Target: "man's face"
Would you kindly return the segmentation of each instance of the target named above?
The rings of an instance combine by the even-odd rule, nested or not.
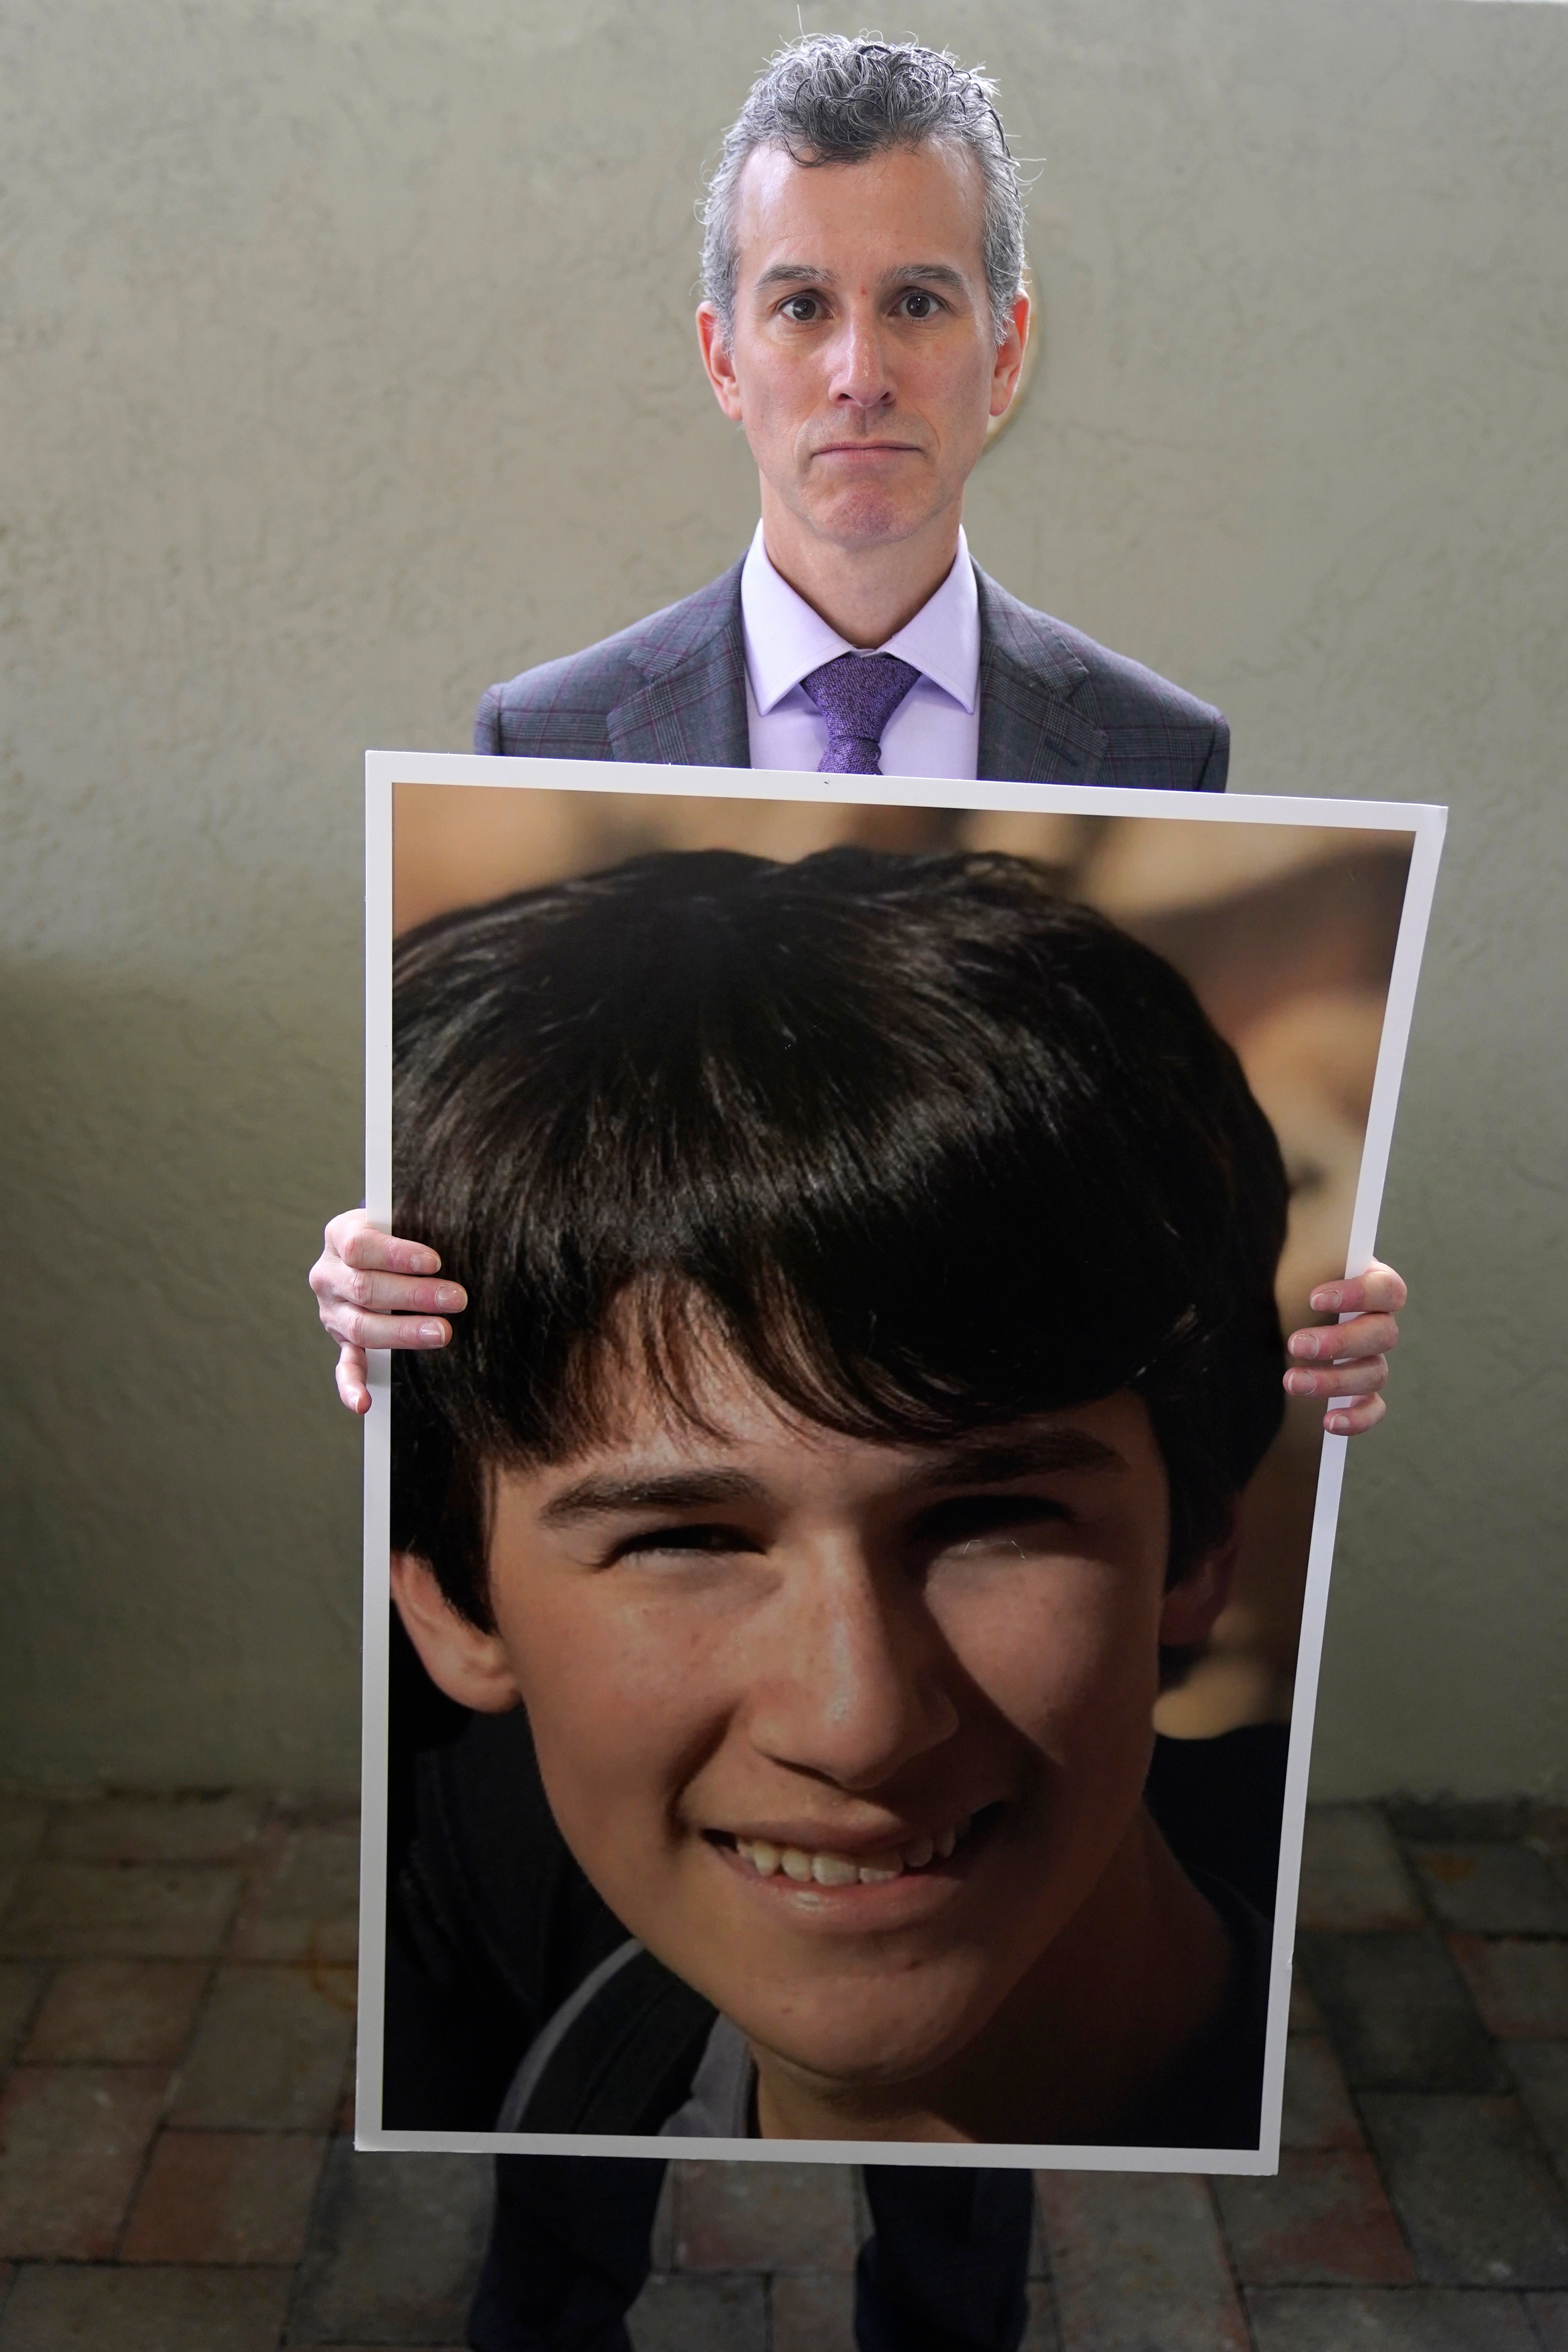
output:
[[[726,343],[710,305],[699,313],[706,361],[721,406],[743,424],[763,479],[765,522],[772,503],[811,536],[847,551],[905,540],[955,509],[993,415],[1005,409],[1017,376],[1026,303],[999,350],[987,300],[982,250],[983,184],[978,166],[964,150],[931,142],[853,164],[801,165],[775,149],[754,151],[741,173],[735,208],[739,269],[733,333]]]
[[[711,1434],[676,1423],[628,1374],[616,1436],[566,1464],[498,1478],[489,1568],[499,1645],[528,1710],[550,1803],[569,1845],[619,1919],[765,2050],[818,2084],[906,2084],[965,2048],[1068,1925],[1136,1821],[1148,1760],[1160,1640],[1186,1638],[1165,1592],[1168,1486],[1143,1404],[1130,1394],[927,1450],[860,1442],[792,1423],[727,1360],[717,1358],[699,1402]]]

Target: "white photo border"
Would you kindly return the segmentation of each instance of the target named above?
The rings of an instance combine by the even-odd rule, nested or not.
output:
[[[361,2150],[629,2156],[730,2160],[931,2165],[1042,2169],[1265,2175],[1277,2173],[1300,1855],[1320,1665],[1347,1438],[1324,1435],[1310,1541],[1289,1738],[1274,1928],[1259,2145],[1255,2148],[682,2138],[678,2144],[656,2136],[395,2130],[382,2128],[387,1827],[391,1402],[389,1354],[372,1350],[363,1444],[363,1812],[355,2147]],[[376,751],[366,752],[365,1200],[372,1223],[389,1230],[392,1197],[393,796],[397,783],[921,807],[991,812],[1146,817],[1410,834],[1413,850],[1390,978],[1345,1266],[1362,1272],[1372,1257],[1420,969],[1447,823],[1447,808],[1430,803],[925,779]]]

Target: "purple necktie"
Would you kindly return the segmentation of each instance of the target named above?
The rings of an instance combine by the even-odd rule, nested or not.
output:
[[[880,774],[879,740],[886,723],[922,673],[889,653],[870,655],[847,654],[835,658],[803,677],[799,684],[827,722],[827,749],[818,764],[818,772]]]

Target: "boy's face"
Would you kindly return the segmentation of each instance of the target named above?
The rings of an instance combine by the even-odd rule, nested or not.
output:
[[[711,1434],[675,1423],[629,1374],[614,1437],[568,1463],[497,1478],[489,1569],[497,1635],[463,1634],[484,1657],[491,1706],[521,1696],[556,1821],[586,1873],[625,1926],[767,2051],[818,2084],[906,2084],[965,2048],[1062,1934],[1136,1822],[1150,1752],[1160,1643],[1200,1640],[1215,1604],[1196,1579],[1166,1593],[1167,1480],[1144,1406],[1130,1393],[925,1450],[857,1441],[792,1422],[729,1360],[719,1359],[699,1400]]]

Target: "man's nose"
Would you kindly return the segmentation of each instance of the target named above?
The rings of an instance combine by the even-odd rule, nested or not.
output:
[[[851,310],[847,314],[836,341],[828,395],[837,403],[869,409],[889,405],[896,397],[888,354],[878,320]]]
[[[774,1760],[849,1790],[870,1791],[952,1735],[960,1715],[949,1681],[952,1662],[915,1587],[878,1578],[862,1557],[821,1555],[787,1578],[779,1604],[758,1629],[759,1652],[747,1715],[752,1743]]]

